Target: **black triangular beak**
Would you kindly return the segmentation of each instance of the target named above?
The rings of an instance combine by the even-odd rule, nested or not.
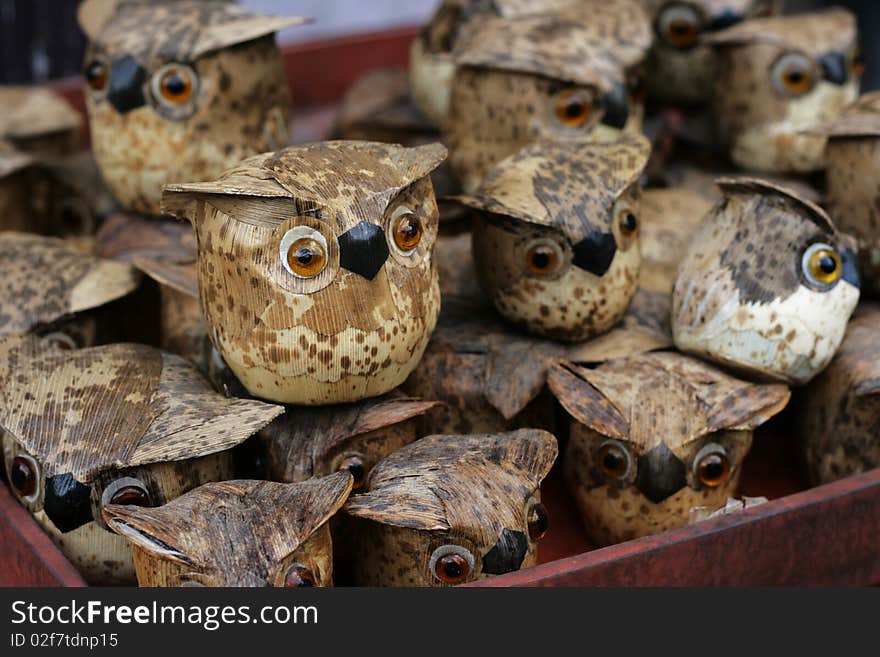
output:
[[[389,255],[389,251],[383,229],[376,225],[368,222],[362,221],[338,238],[340,252],[340,266],[371,281],[385,264]]]
[[[46,480],[43,508],[48,517],[61,533],[66,533],[72,531],[94,520],[91,505],[91,487],[78,482],[71,474],[64,474],[51,477]]]
[[[515,571],[520,568],[528,549],[528,542],[524,533],[519,531],[512,531],[504,528],[498,541],[482,558],[482,572],[488,574],[502,574]]]
[[[144,94],[144,84],[147,78],[146,70],[131,55],[112,61],[110,73],[110,85],[107,95],[107,100],[119,113],[123,114],[143,106],[147,103]]]
[[[603,97],[603,107],[604,111],[601,121],[604,125],[620,129],[623,129],[626,125],[629,117],[628,96],[628,92],[625,84],[617,84],[610,92]]]
[[[846,54],[836,51],[832,51],[820,57],[819,62],[822,69],[824,79],[836,85],[842,85],[848,82],[849,76]]]
[[[686,472],[686,466],[665,444],[663,442],[638,459],[638,472],[635,485],[652,503],[659,503],[676,493],[687,485]]]
[[[616,253],[617,248],[615,239],[612,233],[608,232],[604,233],[594,232],[573,246],[573,264],[578,267],[597,276],[603,276],[609,269]]]
[[[712,32],[719,31],[733,26],[741,22],[744,17],[740,14],[730,9],[726,9],[722,13],[711,18],[707,26],[707,31]]]

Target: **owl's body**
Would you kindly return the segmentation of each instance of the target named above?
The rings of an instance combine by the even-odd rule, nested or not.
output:
[[[113,3],[90,0],[81,7],[79,21],[91,40],[86,56],[86,99],[94,151],[104,177],[120,204],[147,215],[160,215],[161,188],[165,183],[213,178],[246,157],[282,147],[288,143],[289,95],[281,54],[274,40],[275,31],[303,21],[255,15],[229,2],[198,2],[191,0],[119,0]]]
[[[453,57],[457,67],[452,86],[448,121],[444,122],[445,141],[450,149],[450,165],[466,193],[475,193],[485,175],[497,164],[537,139],[568,141],[586,138],[602,141],[615,140],[624,132],[640,132],[643,107],[637,89],[638,67],[651,43],[650,25],[637,3],[607,1],[561,12],[525,16],[514,19],[488,18],[478,21],[458,42]]]
[[[539,485],[549,471],[557,455],[556,440],[550,433],[534,430],[524,430],[500,435],[430,436],[392,453],[374,468],[362,493],[353,495],[342,510],[357,521],[357,548],[352,555],[356,586],[445,586],[467,582],[535,565],[537,542],[547,530],[547,514],[540,502]]]
[[[880,93],[871,93],[864,96],[826,129],[829,140],[826,152],[827,164],[827,196],[829,213],[841,230],[856,237],[860,243],[860,270],[864,289],[871,294],[880,295],[880,209],[876,201],[880,195],[880,177],[877,173],[880,168]]]
[[[241,480],[205,484],[157,508],[111,505],[104,509],[104,518],[109,527],[132,545],[138,583],[142,587],[208,586],[215,587],[294,587],[331,586],[333,582],[333,550],[328,521],[344,503],[352,487],[351,476],[346,473],[335,473],[327,477],[294,484]]]
[[[195,486],[231,477],[233,465],[229,450],[275,418],[284,409],[257,401],[229,400],[213,392],[205,380],[184,359],[141,345],[119,344],[74,351],[44,350],[34,342],[21,349],[7,351],[2,365],[4,388],[0,413],[7,478],[17,498],[30,510],[36,520],[90,584],[131,584],[135,580],[130,547],[104,527],[100,511],[109,503],[149,506],[164,503]]]
[[[581,341],[605,332],[620,321],[637,289],[641,259],[638,240],[639,191],[638,180],[648,159],[651,145],[642,137],[626,136],[612,143],[537,141],[494,167],[475,194],[458,199],[474,211],[472,246],[479,281],[499,312],[514,325],[539,336],[566,341]]]
[[[445,158],[445,149],[439,145],[410,149],[399,146],[364,142],[325,142],[254,157],[214,182],[168,186],[165,195],[167,212],[190,218],[197,234],[200,295],[212,341],[233,372],[252,395],[274,401],[307,405],[348,402],[384,394],[401,384],[419,361],[433,330],[439,309],[439,289],[433,249],[438,223],[438,213],[429,175]]]
[[[675,0],[640,0],[651,21],[655,34],[654,44],[646,62],[646,90],[650,100],[677,105],[703,104],[711,100],[717,71],[716,54],[700,40],[708,35],[769,11],[772,3],[765,0],[692,0],[686,3]]]
[[[726,198],[716,206],[699,227],[679,268],[673,296],[672,326],[676,347],[751,375],[770,378],[798,385],[809,381],[828,364],[843,340],[847,323],[859,300],[859,281],[851,239],[837,231],[824,210],[784,188],[762,180],[742,178],[718,181]]]
[[[858,95],[861,64],[859,58],[855,17],[841,8],[823,12],[751,20],[713,35],[708,39],[718,51],[719,61],[714,107],[718,133],[732,160],[741,167],[755,171],[805,173],[824,169],[825,136],[815,132],[815,128],[836,118]]]
[[[664,531],[688,523],[692,507],[720,508],[735,494],[742,463],[752,444],[752,430],[786,407],[790,394],[788,388],[782,384],[756,385],[740,381],[700,361],[675,353],[657,353],[610,361],[592,370],[570,365],[557,365],[549,376],[550,388],[573,419],[564,463],[566,480],[592,540],[602,546]]]
[[[880,467],[880,306],[866,303],[857,310],[840,350],[827,369],[805,388],[800,399],[801,436],[808,478],[815,486]]]

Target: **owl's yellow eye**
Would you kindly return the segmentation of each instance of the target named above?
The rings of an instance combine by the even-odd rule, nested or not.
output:
[[[835,284],[841,277],[843,273],[842,259],[836,249],[824,243],[816,243],[809,247],[804,254],[802,264],[803,273],[808,282],[820,287],[825,287]]]
[[[154,98],[161,104],[171,109],[185,104],[195,96],[198,86],[198,77],[194,70],[188,66],[180,64],[170,64],[159,69],[152,77],[151,85]]]
[[[666,43],[675,48],[682,49],[690,48],[695,45],[700,35],[702,22],[700,16],[694,8],[683,4],[673,4],[664,9],[657,21],[657,30],[660,36]]]
[[[433,576],[442,583],[453,585],[465,582],[473,571],[475,562],[472,553],[464,547],[456,545],[446,545],[434,550],[429,561],[429,569]]]
[[[421,241],[423,234],[423,228],[422,223],[418,217],[413,213],[409,211],[403,211],[394,220],[392,228],[393,238],[396,245],[404,254],[410,253],[416,249]]]
[[[731,470],[730,462],[724,448],[719,445],[711,444],[700,450],[695,459],[694,469],[696,477],[702,485],[711,488],[715,488],[722,485],[728,480]]]
[[[636,216],[632,211],[625,209],[619,213],[618,224],[622,235],[627,238],[635,238],[638,234],[639,223]]]
[[[284,587],[290,588],[311,587],[317,586],[317,582],[314,574],[312,570],[300,564],[293,564],[287,571],[284,578]]]
[[[535,275],[543,276],[552,274],[558,271],[564,260],[564,255],[561,248],[555,241],[548,239],[541,239],[533,241],[527,248],[525,255],[525,265],[528,272]]]
[[[622,480],[626,478],[630,472],[631,468],[631,458],[627,449],[622,445],[616,441],[607,441],[600,446],[597,455],[597,460],[603,474],[606,478],[614,480]]]
[[[532,540],[537,541],[541,540],[546,534],[549,528],[549,515],[545,506],[539,502],[533,501],[530,505],[527,512],[527,522],[529,535]]]
[[[591,95],[585,91],[576,89],[562,91],[556,96],[555,111],[558,121],[566,127],[577,128],[584,126],[589,122],[593,113],[593,101]]]
[[[92,60],[86,67],[84,71],[85,80],[90,89],[97,92],[103,91],[107,86],[109,79],[109,69],[106,63],[98,60]]]
[[[772,68],[772,77],[774,85],[780,94],[788,96],[801,96],[812,90],[816,77],[813,63],[805,56],[798,53],[788,53],[778,59]]]
[[[303,278],[310,278],[316,276],[324,269],[327,259],[326,250],[320,242],[311,238],[301,238],[291,243],[286,255],[288,267],[294,274]]]
[[[14,491],[22,498],[28,498],[33,496],[37,492],[38,484],[38,469],[34,460],[28,456],[22,455],[14,457],[9,471],[10,483]]]
[[[362,458],[358,455],[350,455],[343,459],[339,465],[338,470],[343,471],[347,471],[352,475],[354,482],[352,487],[356,490],[362,488],[365,483],[367,478],[368,470]]]

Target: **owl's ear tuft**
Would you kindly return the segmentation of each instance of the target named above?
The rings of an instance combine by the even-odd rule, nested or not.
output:
[[[408,180],[416,181],[428,175],[444,162],[448,154],[446,147],[439,143],[433,143],[413,148],[398,146],[391,147],[389,154],[395,164],[406,176]]]
[[[80,27],[89,39],[94,41],[114,15],[120,3],[119,0],[84,0],[80,5],[77,11],[77,19]]]
[[[282,17],[254,14],[240,9],[241,15],[230,20],[207,25],[200,30],[199,36],[192,53],[192,58],[197,58],[214,51],[261,38],[288,28],[297,26],[312,22],[310,18],[300,17]]]
[[[707,420],[708,431],[731,430],[754,430],[782,411],[787,405],[792,395],[788,386],[781,384],[770,384],[766,385],[748,385],[736,388],[729,396],[714,405],[713,409]]]
[[[199,198],[198,194],[180,189],[179,186],[166,186],[163,190],[161,202],[161,210],[163,214],[190,221],[195,225],[196,221],[196,216],[198,212]]]
[[[134,545],[157,557],[169,560],[184,566],[193,567],[198,566],[178,548],[173,545],[174,530],[164,518],[161,509],[139,507],[128,505],[107,505],[102,512],[103,518],[108,527]]]
[[[551,369],[548,379],[548,386],[567,412],[579,422],[605,436],[623,439],[629,438],[629,425],[615,405],[597,388],[590,383],[586,377],[587,370],[572,364],[557,364]]]

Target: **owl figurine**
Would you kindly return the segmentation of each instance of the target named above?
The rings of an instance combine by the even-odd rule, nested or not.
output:
[[[433,249],[438,227],[438,211],[429,175],[444,159],[447,151],[439,144],[410,149],[395,145],[341,141],[295,147],[249,159],[214,182],[166,186],[165,211],[192,220],[197,237],[200,296],[212,342],[241,383],[253,396],[289,404],[318,405],[355,401],[384,394],[401,384],[419,361],[436,322],[440,298]]]
[[[733,162],[746,169],[766,173],[808,173],[825,168],[824,152],[827,139],[813,129],[834,119],[857,97],[863,65],[859,53],[855,17],[847,10],[833,9],[821,12],[750,20],[706,38],[718,54],[719,64],[714,97],[714,111],[718,135]]]
[[[339,472],[323,478],[294,484],[241,480],[205,484],[159,507],[110,504],[103,509],[103,517],[108,527],[132,545],[138,584],[142,587],[325,587],[333,584],[333,549],[328,521],[345,502],[352,487],[351,475]]]
[[[5,141],[17,151],[43,158],[50,157],[56,158],[71,155],[79,150],[82,122],[79,113],[65,100],[60,96],[47,89],[34,87],[0,86],[0,141]]]
[[[767,15],[775,8],[770,0],[692,0],[685,2],[678,0],[642,0],[641,4],[652,21],[654,29],[654,43],[647,60],[645,70],[646,91],[649,100],[676,105],[694,105],[707,103],[712,97],[717,66],[715,55],[711,47],[702,42],[705,37],[748,19]]]
[[[823,484],[880,467],[880,354],[880,307],[875,304],[863,304],[856,312],[840,350],[827,369],[804,388],[799,400],[800,437],[809,480],[812,485]]]
[[[284,408],[252,400],[228,399],[214,392],[194,368],[181,358],[144,345],[117,344],[72,351],[42,350],[7,367],[0,414],[7,479],[15,495],[90,584],[133,584],[135,576],[130,548],[124,539],[110,532],[102,519],[102,509],[111,504],[158,506],[203,483],[231,478],[233,465],[230,449],[273,420]]]
[[[540,501],[539,485],[552,467],[557,454],[556,440],[550,433],[537,430],[524,430],[500,435],[430,436],[390,454],[373,469],[362,492],[352,495],[342,511],[360,522],[356,548],[351,556],[356,586],[450,586],[528,568],[536,563],[537,543],[548,530],[548,513]]]
[[[703,357],[751,376],[784,381],[796,386],[806,383],[827,366],[843,340],[847,323],[859,300],[860,293],[853,239],[838,232],[824,210],[784,188],[761,179],[720,179],[719,185],[726,198],[701,223],[679,268],[673,296],[672,327],[676,346],[682,351]]]
[[[116,340],[125,322],[125,311],[121,306],[139,286],[140,276],[130,265],[83,254],[76,245],[66,240],[27,233],[1,232],[0,237],[0,335],[35,334],[51,346],[63,349],[73,349]]]
[[[880,196],[880,176],[876,175],[880,161],[880,93],[870,93],[848,108],[841,117],[826,128],[826,133],[829,139],[826,154],[828,166],[826,174],[827,186],[827,201],[829,213],[841,230],[856,237],[860,244],[860,270],[864,291],[875,296],[880,295],[880,211],[875,200]]]
[[[616,142],[538,140],[494,167],[476,193],[458,199],[474,211],[471,239],[478,280],[502,316],[528,333],[561,341],[582,341],[606,332],[621,320],[637,289],[641,260],[638,237],[640,189],[637,182],[650,156],[650,143],[639,135],[624,135]]]
[[[572,419],[569,440],[563,462],[566,481],[584,522],[591,541],[602,546],[649,535],[688,524],[692,507],[722,508],[735,493],[744,460],[752,444],[753,430],[781,411],[787,404],[791,393],[785,384],[752,384],[734,378],[696,359],[669,352],[644,354],[605,363],[592,370],[570,364],[557,364],[549,376],[549,387]]]
[[[302,18],[281,18],[257,15],[227,1],[165,0],[87,0],[80,6],[79,21],[89,40],[84,69],[86,99],[93,149],[104,177],[120,204],[144,215],[159,215],[162,185],[168,182],[212,179],[244,158],[287,145],[290,98],[281,53],[274,40],[275,31],[304,22]]]
[[[589,3],[578,9],[518,17],[512,20],[499,17],[480,20],[458,40],[453,56],[456,72],[452,84],[448,119],[444,124],[445,142],[450,148],[450,165],[466,193],[475,193],[483,179],[495,165],[538,139],[568,141],[586,138],[602,141],[617,140],[623,132],[640,132],[643,106],[639,90],[640,66],[651,43],[650,24],[637,2]]]

